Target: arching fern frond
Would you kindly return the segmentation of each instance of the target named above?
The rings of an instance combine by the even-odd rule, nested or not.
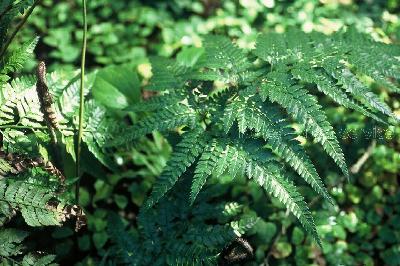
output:
[[[224,113],[224,121],[232,121],[232,115],[237,122],[240,133],[245,134],[247,130],[253,131],[264,139],[270,145],[272,149],[280,158],[288,163],[306,182],[310,184],[310,186],[332,203],[333,201],[326,189],[313,164],[304,150],[298,141],[294,139],[297,135],[284,118],[277,108],[270,103],[263,104],[254,97],[246,99],[239,97],[227,105],[228,113]],[[225,130],[227,131],[231,128],[227,124]]]
[[[183,134],[181,142],[177,144],[164,170],[161,174],[156,183],[154,184],[152,193],[150,197],[147,201],[145,205],[148,208],[152,206],[160,200],[174,185],[178,180],[181,175],[191,166],[196,159],[203,151],[207,143],[207,137],[202,129],[199,129]]]
[[[150,133],[155,130],[163,131],[176,128],[183,125],[187,125],[190,126],[196,123],[197,116],[195,111],[191,107],[184,104],[176,104],[178,105],[166,106],[165,105],[165,109],[155,113],[143,119],[137,124],[133,126],[122,131],[119,136],[118,136],[111,141],[111,145],[120,145],[122,144],[144,136]]]
[[[289,76],[281,72],[272,72],[268,75],[269,81],[263,84],[261,88],[263,94],[268,96],[271,101],[277,103],[286,109],[289,114],[299,122],[303,124],[306,129],[314,138],[318,142],[323,146],[324,150],[328,153],[341,169],[346,176],[349,176],[343,153],[340,147],[338,140],[332,127],[328,121],[326,116],[323,111],[316,98],[308,93],[305,89],[298,85],[292,85],[292,83]]]
[[[172,60],[154,63],[151,89],[163,91],[152,100],[139,104],[135,111],[148,111],[153,112],[130,128],[124,139],[130,141],[154,130],[167,131],[173,128],[187,126],[188,132],[181,136],[185,142],[191,132],[203,132],[197,137],[202,144],[205,136],[208,140],[198,150],[195,141],[188,145],[178,144],[162,176],[155,186],[146,206],[151,208],[165,193],[174,193],[173,187],[180,179],[190,183],[189,202],[195,204],[199,202],[198,196],[210,176],[217,178],[222,175],[247,176],[254,180],[270,194],[281,202],[293,213],[308,232],[320,243],[311,214],[303,198],[296,188],[296,176],[293,181],[284,165],[289,166],[317,192],[333,202],[304,147],[297,139],[299,135],[290,124],[294,121],[300,123],[340,168],[345,176],[349,175],[340,143],[318,99],[315,89],[328,96],[339,105],[352,109],[380,122],[395,123],[392,111],[364,82],[366,76],[385,86],[391,91],[397,91],[399,72],[398,61],[399,47],[376,43],[350,29],[327,37],[318,33],[306,34],[300,31],[291,30],[284,34],[275,33],[260,35],[251,54],[242,50],[222,36],[209,36],[205,38],[202,53],[197,62],[190,66],[183,66]],[[363,46],[364,41],[373,52],[367,56]],[[193,173],[192,177],[184,176],[184,172]],[[191,119],[186,115],[189,109]],[[359,47],[354,47],[354,43],[359,43]],[[360,54],[360,61],[355,60]],[[367,65],[374,66],[367,70]]]

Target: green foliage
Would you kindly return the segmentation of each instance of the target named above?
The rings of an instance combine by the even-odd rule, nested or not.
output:
[[[43,152],[42,146],[49,148],[49,139],[46,137],[47,131],[40,108],[39,100],[36,92],[35,81],[32,77],[23,77],[13,80],[10,84],[6,84],[1,94],[0,101],[0,113],[1,123],[3,126],[0,130],[3,134],[4,138],[4,147],[10,151],[22,153],[27,152],[33,155],[38,155],[45,156],[51,152]],[[75,156],[73,134],[77,127],[77,122],[74,118],[78,112],[79,82],[75,72],[66,72],[60,71],[47,75],[47,80],[50,92],[53,96],[55,112],[57,116],[56,121],[60,125],[58,135],[58,137],[65,146],[66,152],[73,157]],[[109,167],[115,167],[115,163],[111,159],[101,152],[104,145],[104,140],[116,126],[118,128],[118,121],[110,117],[105,111],[105,107],[99,102],[94,99],[92,95],[87,95],[86,103],[85,126],[85,130],[83,140],[87,145],[89,149],[100,161]],[[88,92],[92,87],[94,92],[100,91],[101,86],[100,81],[104,83],[105,78],[117,70],[109,68],[88,75],[87,80]],[[125,88],[130,85],[137,86],[138,78],[125,81]],[[116,84],[115,90],[124,89],[122,85]],[[100,95],[96,93],[95,96],[98,100]],[[127,68],[121,68],[126,74]],[[24,147],[20,145],[24,142]],[[123,96],[124,91],[120,92]],[[67,81],[70,78],[72,82]]]
[[[335,133],[316,97],[311,93],[319,78],[319,73],[323,73],[327,79],[332,80],[326,94],[341,102],[350,101],[360,110],[368,109],[375,118],[379,113],[397,120],[391,110],[356,76],[368,74],[351,64],[351,59],[357,56],[367,64],[375,64],[377,76],[397,78],[400,72],[394,61],[399,62],[393,55],[398,55],[398,48],[370,41],[351,29],[328,37],[318,34],[309,35],[293,30],[284,35],[261,35],[251,56],[235,46],[226,38],[218,36],[210,36],[205,39],[204,52],[193,67],[185,67],[171,60],[159,60],[153,70],[154,74],[150,87],[164,92],[158,98],[168,97],[169,101],[151,100],[149,108],[145,101],[137,109],[154,111],[130,128],[124,129],[112,143],[117,144],[136,139],[154,130],[166,130],[184,126],[189,133],[182,133],[182,142],[176,146],[176,150],[148,200],[147,209],[158,202],[172,187],[189,166],[195,164],[189,201],[193,202],[210,175],[220,176],[227,170],[232,177],[245,175],[252,179],[286,206],[300,221],[305,228],[320,243],[312,216],[304,200],[289,177],[290,170],[284,167],[284,161],[319,193],[332,202],[310,159],[295,139],[299,136],[288,123],[282,109],[304,127],[306,133],[310,133],[326,152],[341,169],[345,176],[349,176],[343,153]],[[349,42],[354,43],[353,39],[366,39],[365,45],[380,57],[363,57],[358,48],[353,49]],[[304,69],[311,69],[308,79],[304,80],[297,73]],[[379,67],[382,58],[390,58],[389,67]],[[223,82],[222,88],[215,87],[210,81]],[[343,94],[332,94],[333,88]],[[325,86],[319,89],[325,92]]]
[[[64,226],[28,228],[26,221],[33,225],[64,223],[63,217],[76,212],[71,200],[71,189],[76,177],[73,172],[79,73],[69,70],[78,64],[81,20],[80,1],[61,1],[43,0],[1,60],[0,69],[0,128],[3,147],[8,153],[0,154],[0,184],[3,189],[0,204],[0,239],[7,239],[0,248],[1,265],[48,265],[54,260],[53,252],[62,264],[94,265],[113,264],[153,265],[156,260],[160,264],[231,264],[240,256],[248,259],[237,264],[301,265],[319,264],[336,265],[397,265],[399,256],[398,235],[398,173],[400,164],[398,127],[385,128],[385,146],[381,138],[359,173],[352,175],[349,183],[335,172],[335,160],[345,174],[347,170],[341,148],[350,166],[363,155],[374,133],[362,139],[349,133],[376,126],[370,118],[385,124],[394,122],[389,105],[399,114],[399,102],[393,94],[399,91],[398,47],[378,44],[355,32],[337,33],[330,39],[318,34],[305,35],[290,29],[293,25],[307,32],[316,31],[330,34],[347,25],[352,25],[385,43],[395,42],[399,37],[398,0],[368,3],[349,1],[259,1],[117,1],[92,0],[89,4],[89,28],[88,67],[92,68],[113,63],[130,62],[128,66],[110,66],[93,72],[87,78],[86,110],[82,164],[84,176],[80,191],[80,201],[88,217],[88,229],[75,236],[67,222]],[[36,63],[30,58],[38,35],[42,36],[34,53],[54,71],[46,76],[57,116],[56,147],[49,133],[40,110],[33,76],[19,76],[18,71],[29,71]],[[3,46],[12,17],[22,13],[33,1],[6,1],[0,4],[0,24]],[[146,86],[151,75],[146,57],[156,55],[173,55],[181,49],[175,60],[149,57],[154,77],[146,88],[157,92],[142,91],[146,104],[138,104],[140,83]],[[210,35],[204,43],[201,38],[211,32],[231,37],[244,52],[225,38]],[[311,237],[317,233],[321,238],[323,249],[319,249]],[[132,120],[137,130],[122,137]],[[139,64],[138,69],[144,79],[140,81],[132,69]],[[167,142],[155,129],[169,133]],[[322,145],[317,146],[308,141],[309,135]],[[268,37],[257,37],[260,32],[268,32]],[[293,212],[304,226],[299,228]],[[331,100],[340,107],[329,108]],[[289,31],[285,35],[269,33]],[[65,173],[66,183],[59,182]],[[219,192],[217,198],[209,189]],[[255,224],[255,212],[260,217]],[[3,250],[12,251],[6,257]]]
[[[11,52],[8,51],[6,45],[7,33],[11,25],[13,20],[19,13],[23,13],[26,8],[33,4],[33,0],[5,0],[0,5],[0,51],[1,55],[0,72],[0,87],[2,88],[4,84],[9,78],[8,74],[21,70],[29,57],[30,59],[36,45],[38,41],[38,38],[28,41],[13,51]]]
[[[26,9],[33,4],[33,0],[4,0],[0,5],[0,15],[1,13],[0,20],[0,48],[3,48],[3,43],[4,45],[7,35],[7,33],[13,20],[18,14],[23,13],[25,9]]]
[[[7,256],[7,257],[17,255],[22,253],[22,246],[21,244],[23,240],[27,237],[28,233],[21,231],[20,231],[13,229],[4,229],[0,231],[0,235],[2,240],[0,255],[4,257]]]
[[[216,204],[211,201],[222,193],[223,187],[202,192],[198,197],[204,200],[195,203],[193,208],[189,205],[184,195],[188,192],[189,184],[178,183],[179,193],[173,193],[171,200],[163,201],[157,209],[142,210],[138,218],[138,232],[131,234],[125,231],[125,225],[117,215],[113,214],[109,216],[109,232],[111,240],[114,244],[111,250],[116,254],[116,264],[141,265],[215,265],[220,254],[226,246],[251,228],[258,221],[255,216],[243,213],[243,207],[236,203],[228,203],[220,202]],[[217,219],[217,224],[210,225],[207,221],[209,219]]]
[[[12,258],[23,253],[26,248],[22,243],[24,239],[28,236],[28,232],[21,231],[14,229],[0,229],[0,238],[2,239],[2,243],[0,245],[0,262],[4,265],[10,265],[6,263],[8,262],[12,265],[15,263],[19,263]],[[26,266],[38,266],[40,265],[49,266],[58,265],[54,263],[55,255],[38,256],[37,254],[30,253],[24,256],[20,264]]]
[[[66,218],[67,213],[65,203],[56,201],[50,202],[55,197],[54,192],[50,189],[36,186],[33,184],[22,182],[15,182],[7,184],[6,182],[1,182],[0,187],[0,200],[4,203],[9,204],[11,208],[20,210],[27,224],[31,226],[39,226],[60,225]]]
[[[139,0],[109,2],[105,0],[93,0],[88,5],[89,43],[88,56],[93,59],[88,62],[91,67],[132,62],[137,64],[145,62],[148,56],[156,55],[171,56],[184,46],[200,46],[201,39],[205,34],[216,33],[221,34],[237,39],[241,47],[251,47],[255,41],[259,32],[283,31],[294,26],[307,32],[317,31],[329,34],[349,25],[354,25],[359,30],[372,34],[376,39],[388,41],[389,37],[395,40],[399,38],[399,21],[396,8],[396,0],[387,2],[373,1],[367,4],[351,1],[321,1],[317,0],[271,1],[250,0],[246,1],[205,1],[182,0],[160,1],[137,1]],[[59,2],[52,0],[43,0],[19,36],[19,43],[28,43],[30,36],[42,34],[40,54],[49,62],[49,67],[52,71],[61,66],[78,67],[79,45],[82,36],[75,30],[81,26],[82,20],[80,14],[81,3],[77,1]]]

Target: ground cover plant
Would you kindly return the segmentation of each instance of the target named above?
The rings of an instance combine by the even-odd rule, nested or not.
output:
[[[60,62],[51,62],[50,72],[43,61],[35,64],[33,58],[39,40],[33,36],[23,45],[16,46],[15,36],[40,1],[22,1],[4,1],[1,6],[1,60],[0,129],[1,135],[0,168],[0,258],[3,265],[51,265],[55,264],[102,265],[201,265],[261,264],[288,265],[294,264],[395,265],[399,263],[398,206],[399,116],[390,106],[399,109],[400,48],[359,32],[356,27],[346,27],[328,36],[317,32],[306,33],[289,23],[282,34],[273,32],[256,34],[254,45],[240,48],[241,38],[232,38],[215,33],[201,37],[201,46],[183,48],[172,58],[150,56],[152,78],[148,80],[135,57],[122,60],[128,64],[96,68],[85,74],[85,33],[82,42],[81,69],[57,67]],[[368,149],[360,156],[365,143],[351,133],[367,126],[374,130],[367,143]],[[24,13],[22,20],[13,25],[13,18]],[[367,200],[362,197],[362,190],[372,194]],[[103,63],[115,60],[105,55]],[[87,18],[83,0],[84,22]],[[33,61],[35,71],[28,70]],[[24,75],[15,75],[23,69]]]

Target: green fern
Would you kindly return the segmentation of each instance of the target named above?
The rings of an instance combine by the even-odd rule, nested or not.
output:
[[[13,20],[17,15],[21,14],[29,7],[33,4],[33,0],[4,0],[0,5],[0,51],[2,56],[0,64],[0,89],[5,82],[9,80],[9,74],[19,70],[23,67],[25,61],[29,59],[33,53],[33,51],[38,41],[38,38],[36,38],[31,42],[23,45],[19,48],[15,50],[10,52],[4,50],[8,47],[4,47],[6,42],[7,36],[8,31]]]
[[[23,182],[16,182],[8,184],[8,185],[4,181],[0,185],[0,200],[8,203],[12,208],[20,210],[27,224],[31,226],[39,226],[60,225],[65,218],[64,210],[65,204],[56,202],[54,205],[50,201],[55,195],[48,190],[31,184]]]
[[[20,264],[26,266],[50,266],[58,265],[54,263],[55,255],[38,255],[31,253],[25,254],[20,263],[15,258],[19,256],[24,253],[27,248],[23,242],[29,234],[26,232],[11,228],[7,228],[5,229],[0,229],[0,238],[2,241],[0,244],[0,262],[5,263],[9,262],[13,264]]]
[[[50,144],[46,124],[43,118],[38,97],[36,90],[36,79],[30,76],[23,76],[14,80],[10,83],[5,84],[0,96],[0,130],[4,138],[4,147],[10,151],[15,153],[26,154],[37,156],[41,156],[37,147],[42,145],[43,142]],[[74,142],[74,133],[78,127],[77,122],[74,118],[78,111],[79,87],[79,80],[76,79],[76,73],[60,71],[48,74],[47,81],[49,88],[49,92],[53,95],[55,113],[57,122],[60,126],[57,133],[58,138],[64,145],[65,150],[75,159]],[[106,136],[114,134],[124,124],[109,116],[105,111],[105,107],[95,101],[92,96],[87,94],[85,118],[85,129],[83,139],[92,154],[104,164],[110,168],[116,168],[114,161],[104,152]],[[86,76],[87,92],[94,86],[98,72],[95,72]]]
[[[172,200],[164,200],[156,209],[144,210],[138,216],[139,233],[134,236],[125,229],[127,225],[117,214],[110,215],[108,232],[113,245],[111,249],[112,255],[115,255],[113,263],[121,265],[216,265],[223,250],[233,241],[247,232],[259,220],[255,217],[244,213],[243,207],[236,203],[228,203],[220,202],[216,204],[212,202],[223,188],[214,191],[210,190],[200,191],[199,196],[203,201],[196,201],[192,208],[184,197],[191,185],[186,182],[178,182],[179,191],[171,191]],[[211,224],[209,220],[211,217],[217,221]]]
[[[3,257],[9,257],[18,255],[22,254],[24,247],[22,243],[24,239],[28,236],[28,232],[21,231],[14,229],[0,229],[0,239],[2,240],[0,244],[0,256]]]
[[[0,15],[1,13],[0,20],[0,51],[3,46],[7,36],[7,33],[14,18],[20,14],[21,14],[25,11],[24,10],[31,6],[33,4],[33,0],[5,0],[1,2],[0,7]]]
[[[397,119],[386,104],[363,84],[363,77],[368,76],[391,91],[398,91],[397,84],[400,75],[399,60],[400,51],[397,47],[374,42],[350,28],[347,32],[340,32],[328,37],[321,34],[306,34],[294,29],[285,34],[273,34],[259,35],[255,48],[249,53],[241,50],[222,36],[207,36],[204,41],[204,52],[192,66],[183,66],[172,60],[156,60],[153,65],[153,76],[149,89],[160,91],[158,95],[132,108],[135,112],[151,112],[132,127],[125,129],[108,141],[110,147],[143,137],[154,130],[169,131],[178,128],[183,132],[182,141],[174,147],[174,152],[163,173],[155,185],[153,191],[146,204],[148,209],[160,201],[183,176],[185,171],[194,174],[188,179],[192,182],[189,200],[193,205],[200,200],[196,197],[211,175],[218,177],[228,172],[232,177],[246,175],[284,204],[299,220],[308,232],[320,243],[311,213],[301,195],[296,188],[296,180],[287,179],[291,168],[318,193],[333,204],[333,202],[304,147],[296,140],[300,135],[293,129],[292,122],[300,123],[341,169],[345,176],[349,176],[344,156],[339,141],[318,100],[313,94],[315,88],[329,97],[338,104],[354,110],[383,123],[395,123]],[[364,43],[373,53],[365,53]]]
[[[201,154],[205,147],[207,140],[203,135],[204,131],[202,130],[194,130],[193,132],[189,132],[183,135],[182,141],[176,145],[176,147],[167,166],[166,167],[159,178],[157,183],[153,187],[152,195],[145,205],[149,207],[153,206],[160,199],[171,189],[178,180],[181,175],[193,164],[197,157]]]

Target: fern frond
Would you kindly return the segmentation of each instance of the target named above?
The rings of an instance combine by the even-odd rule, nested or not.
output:
[[[255,225],[259,220],[259,218],[254,216],[249,215],[245,215],[236,221],[232,221],[230,224],[231,227],[234,231],[235,235],[239,237],[243,235]]]
[[[6,84],[1,93],[0,102],[0,124],[4,125],[7,124],[14,124],[14,123],[26,126],[35,127],[40,126],[43,119],[38,102],[39,102],[35,88],[33,79],[29,77],[24,77],[22,78],[18,78],[12,81],[11,84]],[[15,115],[17,112],[18,116]]]
[[[337,79],[339,83],[343,86],[345,90],[353,95],[357,99],[361,102],[365,104],[370,110],[377,110],[383,114],[397,119],[392,112],[389,106],[385,103],[381,101],[377,95],[372,92],[363,84],[362,84],[350,70],[345,68],[337,69],[339,68],[334,68],[330,65],[326,64],[326,68],[330,71],[331,75]]]
[[[328,75],[322,71],[319,71],[307,65],[300,64],[291,70],[294,77],[308,83],[315,84],[318,90],[328,96],[338,104],[348,108],[352,109],[383,123],[386,123],[375,114],[369,111],[361,105],[356,103],[353,99],[349,98],[345,92],[343,92],[341,88],[336,86]]]
[[[178,180],[181,175],[185,172],[187,168],[191,166],[196,159],[203,151],[208,141],[207,136],[202,129],[199,129],[183,134],[181,142],[176,145],[170,159],[161,175],[153,187],[153,190],[150,196],[145,205],[148,209],[160,200],[174,185]]]
[[[371,37],[359,33],[355,28],[351,28],[348,30],[340,34],[341,39],[350,52],[348,54],[347,59],[356,69],[369,76],[375,79],[374,76],[378,78],[378,80],[385,77],[390,77],[400,79],[400,66],[399,68],[400,59],[397,57],[400,56],[400,50],[398,46],[381,43],[373,41]]]
[[[2,228],[4,229],[0,229],[0,240],[1,238],[0,247],[0,256],[9,257],[18,255],[22,254],[24,247],[22,244],[23,240],[28,236],[28,233],[23,231],[17,230],[18,229]]]
[[[31,253],[30,253],[26,255],[25,255],[22,261],[22,265],[25,266],[54,266],[58,265],[58,264],[54,262],[54,261],[56,257],[55,255],[48,255],[42,256]]]
[[[227,225],[213,225],[215,226],[207,225],[196,227],[189,228],[187,235],[184,240],[188,242],[192,242],[201,245],[212,247],[223,246],[232,241],[236,237],[237,237],[233,230],[231,226]]]
[[[290,182],[285,179],[281,167],[274,160],[264,156],[258,156],[252,152],[246,151],[246,143],[241,143],[235,142],[230,145],[230,155],[228,159],[228,169],[237,169],[229,171],[234,171],[239,174],[243,172],[249,179],[253,179],[270,194],[275,197],[286,206],[286,208],[296,216],[309,233],[311,233],[318,243],[320,243],[312,216],[301,194],[297,192],[296,187]]]
[[[216,265],[217,263],[218,256],[209,251],[207,248],[199,245],[189,245],[181,243],[173,243],[169,248],[168,256],[167,254],[166,259],[166,263],[169,265],[194,265],[198,266],[203,265]]]
[[[65,179],[64,175],[49,161],[46,162],[43,158],[29,158],[19,155],[11,153],[6,153],[0,150],[0,180],[10,175],[16,175],[28,170],[31,168],[40,167],[51,175],[55,176],[63,183]]]
[[[238,124],[240,133],[245,134],[247,130],[253,131],[266,140],[276,154],[290,165],[306,182],[310,184],[312,188],[330,202],[333,203],[333,200],[330,196],[310,159],[298,141],[295,140],[296,134],[280,113],[278,109],[273,106],[266,107],[260,102],[253,98],[245,99],[241,97],[228,104],[229,109],[228,116],[224,121],[231,121],[232,114],[235,114],[235,118]],[[225,132],[229,130],[229,125],[225,128]],[[272,106],[272,103],[267,104]]]
[[[314,220],[308,207],[304,200],[303,196],[297,191],[295,186],[289,181],[284,178],[280,169],[279,166],[271,164],[265,167],[256,160],[253,159],[248,165],[246,171],[249,178],[253,178],[260,186],[264,187],[267,192],[278,199],[282,203],[285,205],[288,210],[296,216],[307,232],[311,234],[317,243],[321,246],[321,242],[316,230]]]
[[[191,68],[186,67],[181,65],[170,59],[159,57],[155,58],[151,58],[153,77],[148,85],[147,89],[151,90],[160,91],[168,90],[181,89],[186,81],[191,72]]]
[[[0,65],[0,73],[5,75],[12,72],[15,72],[21,69],[26,61],[28,60],[33,53],[34,50],[38,42],[39,38],[37,37],[31,42],[23,45],[15,51],[14,51],[7,55]]]
[[[23,242],[29,234],[27,232],[11,228],[4,228],[0,230],[0,239],[2,240],[0,244],[0,263],[5,265],[9,265],[8,262],[12,262],[13,266],[16,261],[19,265],[19,262],[13,258],[15,257],[17,258],[26,252],[27,247],[23,243]],[[27,266],[53,266],[58,265],[54,263],[55,255],[36,255],[32,253],[27,253],[22,259],[20,265]]]
[[[11,207],[20,211],[26,223],[31,226],[38,226],[59,225],[74,214],[70,211],[71,207],[64,202],[56,200],[56,194],[51,189],[22,181],[8,182],[2,180],[0,183],[0,201],[10,205]]]
[[[138,112],[145,112],[154,111],[164,106],[176,105],[177,104],[185,99],[185,94],[178,90],[175,90],[168,93],[169,94],[164,94],[157,96],[152,97],[149,99],[139,103],[136,103],[135,105],[127,107],[125,110],[127,111]]]
[[[304,89],[297,85],[291,85],[290,80],[287,75],[280,72],[271,72],[269,76],[271,80],[267,83],[263,83],[261,88],[264,94],[267,94],[270,100],[277,103],[286,109],[288,113],[305,126],[315,140],[321,144],[325,150],[341,169],[345,176],[349,176],[348,170],[345,161],[344,156],[332,127],[328,121],[326,116],[322,110],[315,97],[311,95]]]
[[[287,48],[286,43],[285,36],[281,34],[275,33],[269,33],[268,35],[264,34],[258,35],[256,42],[256,47],[253,53],[260,58],[268,62],[273,66],[278,63],[286,60],[288,53],[286,52]]]
[[[197,116],[194,110],[189,106],[182,104],[177,105],[165,107],[165,109],[159,111],[143,119],[136,124],[128,128],[121,133],[121,135],[111,141],[111,145],[120,145],[126,143],[144,136],[150,133],[155,130],[164,131],[178,127],[178,126],[187,125],[189,126],[195,124]]]
[[[2,1],[0,8],[0,15],[1,13],[0,20],[0,51],[6,41],[7,33],[14,18],[25,10],[33,4],[32,0],[22,0],[18,1],[14,0],[5,0],[7,1]]]
[[[241,49],[232,44],[232,42],[227,37],[210,35],[205,37],[204,42],[204,47],[206,52],[199,59],[198,66],[202,67],[218,69],[222,69],[234,73],[238,73],[242,71],[247,69],[250,65],[246,55]]]
[[[293,128],[281,109],[304,127],[305,132],[310,133],[347,177],[348,172],[341,147],[333,129],[316,97],[310,91],[315,87],[341,106],[353,109],[380,122],[385,122],[389,115],[393,117],[390,108],[362,83],[362,77],[369,76],[383,84],[398,78],[398,48],[368,41],[374,55],[370,57],[362,53],[363,37],[338,33],[328,37],[321,34],[308,34],[295,30],[291,30],[284,34],[271,34],[261,35],[257,38],[256,47],[251,55],[237,47],[222,36],[207,36],[204,41],[202,54],[194,66],[187,68],[172,60],[154,62],[153,89],[163,91],[166,101],[161,100],[163,95],[158,96],[152,101],[141,103],[136,110],[155,112],[127,130],[129,141],[153,131],[188,125],[187,109],[196,117],[188,127],[190,131],[207,129],[201,134],[209,139],[205,142],[201,139],[201,149],[193,149],[195,142],[176,150],[161,179],[156,184],[148,206],[153,206],[168,190],[173,196],[175,191],[170,188],[180,181],[190,183],[189,203],[198,204],[203,200],[199,195],[209,176],[218,177],[226,173],[233,177],[245,175],[253,179],[270,194],[278,199],[291,212],[295,215],[310,234],[320,243],[311,214],[302,196],[296,189],[296,185],[287,179],[288,173],[281,161],[288,165],[318,193],[328,200],[332,200],[305,149],[297,140],[299,135]],[[155,221],[148,220],[144,229],[148,238],[158,241],[163,237],[151,235],[158,225]],[[193,178],[179,178],[191,165],[194,170]],[[204,205],[197,213],[210,217],[211,207]],[[163,221],[168,217],[164,201],[159,206],[163,209],[159,215]],[[366,63],[372,60],[380,62],[369,72],[366,68]],[[356,49],[349,44],[351,38],[356,38],[360,44]],[[363,61],[358,69],[356,60],[357,53],[361,55]],[[378,54],[385,58],[390,63],[382,62]],[[183,200],[185,193],[179,193],[179,201]],[[179,100],[174,98],[174,93],[180,93]],[[182,109],[181,113],[173,108]]]
[[[90,152],[104,165],[112,169],[116,169],[116,165],[111,157],[104,151],[107,141],[107,137],[113,135],[113,132],[119,131],[118,122],[108,116],[105,108],[97,104],[93,100],[89,100],[85,102],[85,130],[83,133],[83,140],[86,144]]]
[[[203,186],[206,182],[207,178],[211,175],[214,169],[217,165],[217,159],[222,151],[217,145],[215,138],[204,150],[200,157],[195,169],[190,194],[190,201],[192,205],[198,194]]]
[[[108,224],[113,226],[108,226],[107,230],[113,243],[115,246],[113,247],[114,253],[113,255],[124,264],[129,265],[136,265],[143,264],[142,258],[140,255],[139,245],[135,242],[133,237],[125,232],[125,227],[120,217],[114,213],[110,213],[108,217]]]

